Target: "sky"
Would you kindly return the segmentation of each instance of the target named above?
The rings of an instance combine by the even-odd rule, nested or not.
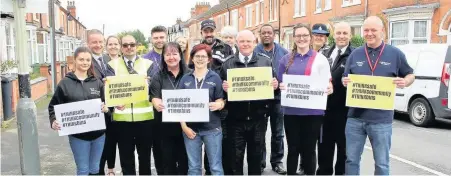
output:
[[[75,0],[76,12],[82,23],[89,29],[97,29],[102,30],[103,23],[105,26],[105,36],[116,34],[125,30],[129,30],[140,29],[146,37],[150,37],[150,31],[153,26],[160,25],[167,27],[175,24],[177,18],[182,18],[182,20],[187,20],[190,16],[190,9],[194,7],[197,2],[209,2],[213,5],[219,2],[216,0]],[[66,7],[66,0],[60,0],[63,7]]]

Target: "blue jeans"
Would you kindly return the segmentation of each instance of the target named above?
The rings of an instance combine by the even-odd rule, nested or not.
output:
[[[271,135],[271,147],[270,162],[273,168],[274,167],[282,164],[282,160],[284,156],[284,120],[283,113],[282,113],[280,101],[274,101],[270,104],[269,113],[270,117]],[[263,168],[267,167],[266,166],[266,140],[264,141],[263,150],[263,155],[261,163]]]
[[[210,169],[212,175],[224,175],[222,163],[222,128],[217,128],[207,131],[195,131],[197,135],[194,139],[189,139],[183,132],[184,141],[188,158],[188,164],[189,168],[188,171],[188,175],[202,175],[202,145],[204,142],[207,156],[209,161]]]
[[[69,140],[70,146],[72,150],[77,168],[77,175],[84,175],[95,174],[99,173],[99,167],[105,141],[105,134],[96,139],[89,141],[83,140],[69,135]]]
[[[360,175],[360,162],[367,136],[368,136],[372,147],[373,155],[375,162],[375,175],[390,175],[389,164],[389,154],[391,145],[392,127],[392,123],[368,123],[356,118],[348,118],[345,131],[346,139],[346,153],[347,157],[345,169],[346,175]]]

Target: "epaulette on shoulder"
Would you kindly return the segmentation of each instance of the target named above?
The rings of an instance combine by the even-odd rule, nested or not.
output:
[[[263,53],[258,53],[257,55],[265,57],[269,59],[271,59],[269,56]]]

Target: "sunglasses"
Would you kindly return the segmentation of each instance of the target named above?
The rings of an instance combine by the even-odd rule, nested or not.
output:
[[[134,47],[137,45],[134,43],[129,44],[125,43],[126,44],[122,44],[123,49],[124,48],[128,48],[129,46],[133,48]]]

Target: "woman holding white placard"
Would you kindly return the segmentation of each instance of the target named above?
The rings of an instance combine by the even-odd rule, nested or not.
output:
[[[162,111],[164,107],[162,100],[162,90],[173,90],[177,88],[183,75],[189,72],[184,60],[181,48],[178,43],[172,42],[166,43],[163,48],[161,61],[162,69],[153,76],[150,87],[150,100],[153,104],[154,108],[154,115],[156,123],[160,123],[157,130],[161,134],[157,134],[161,142],[160,146],[153,146],[154,148],[159,147],[162,152],[163,171],[157,171],[163,173],[158,175],[186,175],[188,171],[188,161],[182,134],[180,123],[176,122],[162,122]],[[154,157],[155,155],[155,149],[154,151]]]
[[[299,154],[301,157],[301,167],[306,175],[315,175],[316,167],[316,143],[319,136],[324,110],[297,108],[287,107],[283,106],[286,137],[288,145],[287,168],[287,175],[296,175]],[[326,57],[310,48],[312,37],[311,29],[306,25],[301,24],[295,26],[293,29],[293,37],[295,42],[293,46],[293,50],[288,54],[281,58],[279,66],[278,78],[280,81],[280,89],[285,90],[285,86],[283,83],[283,74],[296,75],[303,75],[314,76],[320,78],[329,79],[331,78],[330,67]],[[330,82],[327,90],[327,94],[332,94],[332,85]]]
[[[99,98],[104,102],[104,86],[101,80],[99,80],[95,77],[92,62],[92,53],[87,47],[80,47],[75,50],[74,57],[74,71],[67,74],[65,78],[60,81],[48,106],[50,123],[52,129],[57,130],[61,129],[60,123],[56,119],[54,106],[56,105]],[[104,146],[105,138],[105,130],[94,131],[70,135],[69,136],[69,141],[74,157],[77,168],[77,175],[84,175],[99,174],[99,165]],[[100,108],[104,113],[108,112],[108,108],[102,104]]]
[[[205,144],[206,155],[207,155],[210,168],[205,168],[210,170],[212,175],[224,175],[222,160],[222,140],[221,117],[220,110],[223,109],[225,104],[223,99],[224,97],[221,79],[217,73],[208,69],[208,65],[212,58],[212,51],[209,45],[204,44],[200,44],[193,47],[190,57],[194,66],[194,71],[183,76],[179,85],[180,89],[209,89],[209,107],[210,111],[209,116],[209,122],[189,123],[181,122],[184,140],[188,157],[188,162],[189,166],[188,175],[202,175],[202,145]]]

